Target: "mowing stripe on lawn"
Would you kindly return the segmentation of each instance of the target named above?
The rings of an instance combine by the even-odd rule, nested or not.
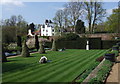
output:
[[[96,55],[87,60],[86,62],[84,62],[80,65],[79,64],[76,64],[76,66],[74,66],[74,68],[71,68],[69,69],[69,72],[66,71],[64,72],[65,74],[63,74],[58,77],[60,80],[57,80],[57,81],[61,81],[62,80],[63,82],[70,82],[70,80],[74,79],[75,77],[79,76],[76,74],[76,76],[74,76],[74,78],[72,78],[72,74],[70,75],[70,73],[72,73],[74,70],[78,70],[76,72],[74,72],[74,75],[76,72],[80,72],[79,74],[85,70],[86,70],[86,67],[90,64],[88,62],[89,62],[89,60],[91,60],[91,59],[96,57]],[[68,77],[68,79],[64,79],[63,76],[66,78]],[[99,55],[102,55],[102,53],[99,53]],[[79,69],[81,69],[81,71],[79,71]],[[85,65],[85,66],[82,66],[82,65]],[[70,75],[70,77],[68,77]],[[71,78],[71,79],[69,79],[69,78]],[[62,75],[64,75],[62,76]],[[86,67],[85,66],[86,66]]]
[[[38,73],[39,71],[42,71],[38,69],[36,69]],[[32,74],[34,74],[35,69]],[[62,63],[64,63],[63,61]],[[30,74],[28,74],[29,76]],[[20,75],[18,75],[19,77]],[[59,66],[58,67],[59,67]],[[31,71],[32,72],[32,71]],[[29,72],[28,73],[29,73]],[[27,74],[27,73],[26,73]],[[22,74],[21,75],[22,75]],[[32,76],[33,77],[33,76]],[[32,79],[33,79],[33,78]]]
[[[64,69],[64,72],[63,72],[62,74],[58,76],[58,77],[52,78],[53,79],[57,81],[61,81],[61,80],[63,81],[65,79],[66,80],[67,77],[67,78],[69,73],[72,73],[74,70],[76,70],[76,68],[78,68],[78,67],[84,67],[84,66],[81,66],[87,63],[87,62],[89,62],[89,60],[93,59],[96,55],[91,56],[89,59],[86,59],[85,61],[83,61],[81,63],[79,63],[80,61],[73,63],[72,65],[69,66],[70,66]],[[47,80],[47,78],[44,80],[42,80],[48,82],[52,81],[51,78]],[[69,68],[70,67],[72,66],[72,68]],[[101,52],[99,52],[99,55]],[[72,65],[75,65],[75,66],[72,66]],[[57,74],[60,74],[57,72]],[[68,68],[70,69],[68,70]],[[63,78],[64,76],[65,78]],[[59,80],[57,80],[58,78]],[[61,70],[62,73],[62,70]],[[68,82],[68,81],[65,81]],[[68,71],[67,70],[68,70]],[[64,73],[64,74],[63,73]],[[54,77],[54,76],[53,76]],[[48,77],[49,78],[49,77]]]
[[[71,66],[71,64],[74,65],[84,59],[78,60],[76,62],[75,61],[73,63],[70,63],[68,65],[64,66],[64,68],[61,68],[61,69],[57,70],[57,74],[58,74],[58,71],[61,72],[62,70],[65,70],[65,67],[66,69],[69,68]],[[48,76],[44,75],[43,78],[50,78],[51,75],[56,74],[55,71],[49,74],[48,74]],[[39,78],[40,75],[38,75],[38,77],[35,77],[35,78]],[[40,78],[42,80],[42,78]],[[32,76],[33,77],[33,76]],[[48,77],[49,76],[49,77]],[[33,81],[32,81],[33,82]],[[43,81],[44,82],[44,81]]]
[[[55,63],[58,64],[59,62],[57,62],[57,63],[54,61],[54,63],[52,61],[51,64],[48,65],[48,66],[46,66],[46,67],[45,66],[42,66],[42,69],[49,68],[50,65],[52,66],[55,65],[56,66]],[[69,61],[72,61],[70,58],[75,57],[71,55],[69,55],[70,57],[66,57],[66,58],[63,56],[61,56],[67,60],[67,59],[70,59]],[[37,71],[39,71],[39,69],[37,70],[36,68],[39,67],[39,66],[36,66],[35,67],[32,65],[32,67],[29,67],[31,71],[33,67],[34,69],[36,69]],[[27,74],[29,72],[29,69],[26,69],[26,70],[21,71],[21,74],[24,75],[24,73],[22,73],[27,71]],[[67,63],[64,63],[65,60],[64,61],[61,61],[60,59],[57,59],[60,60],[63,64],[67,64]],[[35,70],[31,72],[34,74]],[[11,77],[14,77],[14,75],[11,75]],[[99,51],[94,51],[95,53]],[[80,57],[78,56],[78,58],[77,59],[81,57],[81,54]],[[70,53],[70,54],[74,54],[74,53]],[[73,62],[75,59],[73,59]],[[29,79],[30,77],[27,77]],[[17,74],[19,76],[19,74]],[[19,81],[21,81],[20,79]],[[24,76],[23,77],[24,78]],[[76,53],[76,52],[75,52]],[[88,54],[88,53],[87,53]],[[91,53],[90,53],[91,54]],[[94,53],[93,53],[94,54]],[[67,56],[68,56],[68,55]],[[85,56],[84,57],[85,57]],[[86,56],[87,57],[87,56]],[[83,57],[82,58],[83,58]],[[60,65],[59,65],[60,66]],[[41,66],[40,66],[41,67]],[[45,68],[44,68],[45,67]],[[41,69],[41,68],[40,68]],[[52,70],[52,69],[51,69]],[[26,73],[25,74],[26,74]],[[17,77],[17,76],[16,76]],[[30,81],[31,81],[31,80]]]
[[[59,59],[57,61],[56,64],[59,64],[60,61],[59,61]],[[66,59],[73,58],[71,56],[68,56],[69,58]],[[32,66],[28,68],[31,68],[30,70],[32,70],[33,68]],[[50,67],[53,66],[53,61],[51,66],[48,65]],[[43,66],[43,68],[46,68],[47,66]],[[37,66],[37,67],[35,66],[34,68],[36,67],[37,69],[39,66]],[[8,78],[11,76],[7,75]],[[62,62],[64,62],[64,60],[61,60]],[[22,73],[20,71],[18,73]],[[6,78],[6,77],[3,77],[3,78]],[[40,67],[42,68],[41,66]],[[15,74],[18,75],[18,74]],[[29,70],[29,69],[28,70]],[[28,72],[28,71],[27,71]],[[13,76],[14,76],[14,75]]]

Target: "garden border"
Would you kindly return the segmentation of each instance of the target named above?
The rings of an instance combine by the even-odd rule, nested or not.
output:
[[[91,72],[81,84],[83,84],[87,82],[89,82],[90,79],[96,77],[97,72],[99,71],[103,64],[105,60],[105,57],[100,64]]]

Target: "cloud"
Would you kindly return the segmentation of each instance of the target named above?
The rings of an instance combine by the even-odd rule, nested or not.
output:
[[[2,0],[1,4],[4,5],[10,5],[19,6],[20,7],[25,6],[23,2],[18,0]]]

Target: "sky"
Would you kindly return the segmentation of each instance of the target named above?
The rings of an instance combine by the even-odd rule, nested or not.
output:
[[[36,24],[43,24],[46,19],[50,19],[52,20],[55,15],[56,11],[60,9],[63,9],[64,4],[68,2],[32,2],[34,1],[30,2],[19,2],[21,1],[16,2],[12,1],[13,2],[2,2],[2,8],[0,5],[0,7],[2,10],[2,19],[7,19],[9,18],[13,15],[22,15],[26,22],[27,21],[28,23],[32,23],[32,22]],[[112,9],[114,9],[118,7],[118,3],[116,2],[102,2],[104,3],[103,5],[103,9],[104,7],[107,11],[107,16],[108,16],[112,13]]]

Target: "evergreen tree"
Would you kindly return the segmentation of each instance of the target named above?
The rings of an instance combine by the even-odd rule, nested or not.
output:
[[[80,20],[77,20],[77,22],[75,27],[75,31],[78,35],[79,34],[85,33],[85,29],[84,22]]]
[[[29,29],[31,29],[31,32],[34,32],[35,28],[34,22],[33,24],[32,22],[29,26]]]
[[[35,35],[35,47],[37,50],[38,52],[39,48],[39,44],[38,37],[39,36]]]
[[[25,57],[29,57],[30,55],[29,50],[26,44],[26,40],[24,40],[23,43],[22,48],[22,52],[21,56]]]
[[[52,51],[57,51],[58,50],[56,44],[56,40],[54,38],[52,45]]]
[[[45,53],[45,51],[44,46],[42,41],[40,41],[40,45],[39,52],[41,54]]]
[[[22,47],[21,41],[21,37],[19,36],[17,36],[17,46]]]

